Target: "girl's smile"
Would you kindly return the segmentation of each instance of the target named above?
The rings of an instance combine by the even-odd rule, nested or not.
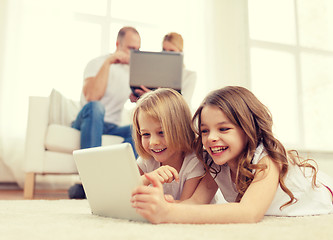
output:
[[[216,146],[214,147],[210,147],[210,149],[213,155],[219,155],[221,154],[229,148],[226,146]]]
[[[164,148],[162,149],[151,149],[151,151],[157,154],[161,153],[167,149],[168,148]]]

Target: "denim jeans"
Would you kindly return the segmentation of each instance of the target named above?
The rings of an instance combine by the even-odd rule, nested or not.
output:
[[[114,135],[119,136],[124,138],[124,142],[127,142],[131,144],[136,157],[137,155],[132,137],[132,129],[131,125],[121,126],[111,123],[104,122],[104,118],[105,112],[104,106],[98,101],[91,101],[86,104],[81,110],[78,115],[76,119],[72,124],[72,127],[76,129],[81,131],[81,149],[101,146],[103,134]]]

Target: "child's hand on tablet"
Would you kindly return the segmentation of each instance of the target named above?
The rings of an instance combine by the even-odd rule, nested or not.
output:
[[[152,175],[156,176],[159,181],[163,184],[164,183],[169,183],[173,181],[173,180],[178,181],[179,181],[179,176],[177,170],[171,166],[165,165],[166,166],[162,166],[150,173]],[[150,184],[150,180],[149,182],[146,177],[143,176],[142,178],[144,186],[145,185],[149,185]]]

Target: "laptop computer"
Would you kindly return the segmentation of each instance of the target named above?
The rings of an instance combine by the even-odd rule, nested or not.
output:
[[[106,217],[110,217],[138,221],[147,221],[140,215],[139,215],[131,205],[130,199],[132,190],[137,186],[142,184],[139,171],[131,145],[128,143],[124,143],[115,145],[76,150],[73,153],[73,157],[77,167],[87,199],[91,209],[92,214]]]
[[[171,88],[181,92],[182,81],[183,65],[183,53],[175,52],[150,52],[146,51],[132,50],[130,57],[130,87],[135,95],[137,94],[133,91],[138,88],[142,85],[152,90],[160,87]]]

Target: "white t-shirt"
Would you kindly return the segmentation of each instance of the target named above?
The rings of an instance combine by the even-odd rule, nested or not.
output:
[[[100,101],[104,105],[105,109],[105,114],[104,121],[110,123],[120,125],[121,121],[121,116],[123,108],[125,103],[129,98],[131,91],[129,84],[129,65],[125,64],[110,64],[109,75],[107,87],[104,95]],[[110,54],[98,57],[90,61],[87,65],[84,72],[84,79],[96,76],[101,67],[105,61],[109,56]],[[84,106],[87,102],[82,92],[81,97],[81,106]]]
[[[191,106],[192,98],[196,82],[197,78],[197,76],[196,72],[188,70],[184,68],[183,71],[182,85],[182,89],[181,91],[183,96],[185,100],[191,108]]]
[[[274,198],[270,206],[265,215],[286,216],[297,216],[312,215],[333,213],[332,195],[323,184],[333,189],[333,179],[324,173],[319,171],[317,175],[317,182],[319,186],[318,188],[312,188],[312,177],[307,173],[305,178],[301,168],[295,165],[290,164],[288,172],[285,180],[285,184],[298,200],[296,203],[286,206],[280,210],[281,206],[290,200],[289,196],[282,190],[280,186],[278,188]],[[238,194],[235,184],[232,182],[231,178],[230,169],[227,164],[221,165],[221,172],[216,176],[215,180],[221,190],[224,197],[228,202],[234,202]],[[267,156],[262,142],[256,149],[252,162],[253,164],[257,164],[263,157]],[[217,169],[217,165],[213,162],[212,166]]]
[[[109,76],[107,88],[105,94],[100,101],[104,105],[105,109],[105,114],[104,121],[115,124],[120,125],[122,112],[125,103],[129,98],[131,91],[129,83],[129,65],[125,64],[111,64],[109,71]],[[184,69],[183,71],[182,88],[182,94],[187,103],[191,106],[191,101],[195,86],[196,82],[196,73],[192,71]],[[90,61],[87,65],[84,72],[84,79],[96,76],[101,67],[105,61],[110,55],[108,54],[96,58]],[[82,92],[81,95],[81,107],[83,107],[87,102]]]
[[[164,193],[172,195],[175,200],[179,200],[183,189],[183,187],[186,181],[193,178],[198,177],[203,175],[205,171],[202,163],[199,161],[194,153],[185,156],[184,160],[179,173],[179,182],[174,181],[170,183],[163,183]],[[148,159],[144,159],[139,156],[137,163],[141,170],[145,173],[151,172],[155,170],[160,167],[160,163],[153,159],[154,158]]]

